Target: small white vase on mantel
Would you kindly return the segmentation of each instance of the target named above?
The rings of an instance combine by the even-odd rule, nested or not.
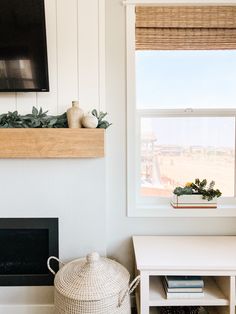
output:
[[[84,115],[84,117],[82,119],[82,126],[85,128],[93,128],[91,129],[97,128],[98,124],[98,120],[93,114],[89,112],[88,114]]]
[[[69,128],[82,128],[82,121],[84,114],[83,110],[80,108],[79,107],[79,101],[72,101],[72,107],[67,110],[67,117]]]

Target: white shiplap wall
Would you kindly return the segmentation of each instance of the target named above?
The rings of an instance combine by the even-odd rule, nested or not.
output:
[[[0,186],[1,208],[1,217],[59,217],[60,223],[60,255],[64,259],[82,256],[91,250],[105,251],[106,240],[105,227],[105,159],[92,159],[60,160],[55,159],[47,160],[43,159],[33,160],[0,160],[0,171],[1,175]],[[74,99],[79,99],[81,106],[85,111],[104,106],[104,46],[105,0],[45,0],[50,87],[50,93],[0,93],[0,112],[5,112],[17,109],[21,113],[30,112],[33,106],[40,107],[52,114],[60,113],[66,110]],[[92,226],[93,233],[87,229]]]
[[[20,160],[0,160],[0,171],[1,175],[0,186],[1,210],[0,217],[59,217],[60,253],[60,258],[65,261],[84,256],[88,253],[97,250],[101,255],[106,255],[105,159],[99,159],[90,159],[60,160],[56,159]],[[79,99],[82,109],[87,110],[95,107],[99,109],[104,105],[104,51],[105,47],[104,42],[105,32],[104,28],[105,0],[45,0],[50,86],[50,93],[0,93],[0,113],[17,109],[21,113],[31,112],[32,106],[42,107],[51,114],[56,114],[65,111],[70,105],[72,100]],[[25,314],[52,313],[52,307],[45,305],[53,302],[53,288],[41,287],[0,287],[0,314]],[[35,304],[42,300],[42,306]]]
[[[103,92],[100,85],[105,80],[101,76],[101,82],[99,82],[100,74],[99,69],[102,68],[101,64],[103,52],[99,41],[104,33],[99,24],[99,19],[104,20],[103,15],[104,11],[100,10],[104,5],[104,0],[45,0],[47,36],[50,88],[50,93],[0,93],[0,113],[17,110],[21,113],[27,113],[31,111],[32,106],[41,107],[45,110],[49,110],[50,115],[64,112],[70,105],[72,100],[79,99],[82,107],[86,110],[96,107],[100,108],[100,102],[104,103],[101,97]]]

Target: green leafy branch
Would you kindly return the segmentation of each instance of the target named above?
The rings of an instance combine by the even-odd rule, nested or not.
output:
[[[17,112],[19,111],[10,112],[3,114],[0,115],[0,128],[68,128],[67,118],[66,113],[61,114],[63,115],[53,116],[47,115],[48,111],[44,112],[43,111],[41,107],[38,111],[38,109],[34,107],[32,108],[32,112],[31,114],[21,115]]]
[[[32,113],[24,115],[20,115],[17,111],[5,113],[0,115],[0,128],[68,128],[68,124],[66,112],[62,114],[57,116],[47,115],[47,111],[43,112],[42,108],[38,109],[35,107],[32,108]],[[95,108],[92,113],[98,120],[98,124],[97,128],[101,128],[106,129],[112,124],[105,120],[104,119],[108,114],[101,111],[99,114]]]
[[[112,124],[105,120],[104,119],[107,115],[107,111],[106,113],[102,112],[102,111],[98,113],[99,112],[95,109],[93,110],[92,111],[92,115],[94,115],[98,120],[98,124],[97,128],[101,128],[106,129],[110,126],[112,125]]]
[[[207,187],[207,180],[205,179],[201,181],[197,178],[194,183],[192,182],[185,185],[187,186],[183,187],[176,187],[173,193],[179,196],[182,195],[201,194],[203,199],[207,199],[209,201],[216,197],[220,197],[222,194],[219,189],[214,189],[215,183],[214,181],[211,181],[209,185]]]

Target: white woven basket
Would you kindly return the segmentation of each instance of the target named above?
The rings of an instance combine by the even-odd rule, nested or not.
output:
[[[139,282],[139,276],[129,285],[130,276],[127,270],[120,264],[107,258],[100,257],[98,253],[91,253],[84,259],[78,259],[66,264],[61,263],[63,266],[56,275],[50,266],[50,260],[55,259],[60,262],[56,257],[50,257],[48,260],[48,268],[55,276],[54,284],[55,286],[55,294],[54,298],[55,306],[55,314],[131,314],[130,303],[130,294],[137,286]]]

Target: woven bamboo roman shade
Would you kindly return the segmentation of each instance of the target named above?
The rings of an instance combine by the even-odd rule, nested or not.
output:
[[[236,6],[154,6],[136,6],[136,50],[203,50],[216,49],[236,49]]]

